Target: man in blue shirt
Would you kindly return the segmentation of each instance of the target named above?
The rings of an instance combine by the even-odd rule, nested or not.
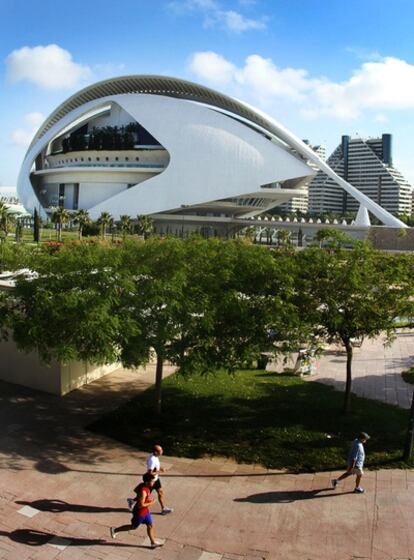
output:
[[[363,493],[364,489],[360,486],[360,482],[363,475],[363,467],[365,459],[365,454],[364,445],[371,437],[365,432],[361,432],[358,437],[353,442],[348,457],[348,466],[346,471],[338,478],[332,480],[332,484],[333,488],[336,488],[339,482],[352,475],[356,475],[356,485],[354,491],[356,493]]]

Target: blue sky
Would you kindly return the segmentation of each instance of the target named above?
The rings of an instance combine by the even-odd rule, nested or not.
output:
[[[75,0],[65,3],[48,0],[0,0],[0,185],[15,185],[20,165],[31,138],[43,119],[61,102],[78,90],[93,82],[119,75],[147,73],[171,75],[199,82],[244,100],[267,112],[299,136],[316,144],[325,143],[328,154],[336,147],[342,134],[374,136],[387,132],[394,135],[394,163],[414,186],[414,36],[412,30],[414,3],[410,0],[272,0],[117,0]]]

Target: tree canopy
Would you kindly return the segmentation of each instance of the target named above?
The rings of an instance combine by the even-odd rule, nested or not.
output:
[[[329,250],[309,247],[298,254],[299,267],[301,272],[298,278],[298,292],[297,305],[304,323],[311,326],[312,332],[328,342],[339,341],[344,347],[347,354],[347,371],[344,410],[349,411],[352,380],[352,359],[355,342],[384,333],[389,341],[395,331],[397,318],[412,315],[413,311],[412,298],[414,294],[412,281],[414,269],[412,256],[381,253],[372,249],[369,245],[359,243],[351,250],[346,250],[337,244],[329,244]]]
[[[230,372],[258,358],[261,353],[294,350],[316,336],[327,342],[340,341],[347,353],[347,376],[345,410],[349,409],[352,379],[353,346],[355,341],[385,333],[390,340],[395,329],[397,317],[413,316],[413,294],[414,260],[412,255],[395,255],[380,253],[359,242],[349,251],[335,241],[322,248],[315,246],[296,252],[288,245],[274,250],[244,241],[232,241],[151,237],[147,239],[127,239],[120,245],[98,240],[29,246],[19,245],[3,248],[3,269],[28,268],[32,275],[19,277],[14,289],[2,296],[0,304],[0,325],[11,331],[18,346],[24,350],[37,350],[43,360],[81,360],[102,364],[119,360],[127,367],[144,365],[156,356],[156,411],[161,412],[161,392],[164,362],[169,362],[178,366],[182,373],[225,369]]]

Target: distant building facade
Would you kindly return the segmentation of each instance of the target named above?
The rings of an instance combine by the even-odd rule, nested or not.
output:
[[[392,134],[383,134],[381,138],[372,138],[365,140],[361,138],[352,138],[348,136],[342,136],[341,142],[328,159],[327,162],[334,171],[352,185],[392,214],[410,214],[412,203],[412,188],[408,182],[393,165],[392,158]],[[315,177],[309,181],[309,212],[315,214],[330,212],[342,214],[349,212],[356,212],[359,206],[358,202],[341,189],[326,175],[320,170]]]
[[[292,198],[287,202],[275,207],[274,212],[280,211],[282,214],[286,214],[300,212],[304,214],[308,213],[309,201],[309,184],[312,179],[307,179],[300,187],[301,194]],[[324,145],[311,145],[307,139],[302,141],[309,146],[324,162],[326,158],[326,150]],[[315,163],[311,161],[307,161],[308,165],[317,173],[319,169]]]

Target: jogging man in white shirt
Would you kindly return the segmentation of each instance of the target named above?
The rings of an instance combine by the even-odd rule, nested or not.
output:
[[[164,498],[165,497],[161,482],[158,474],[164,472],[164,468],[161,467],[159,457],[163,454],[163,450],[161,446],[157,444],[153,446],[152,453],[148,455],[147,460],[147,472],[155,476],[154,484],[151,488],[151,491],[155,489],[157,493],[159,502],[161,506],[163,515],[171,513],[173,509],[165,506]]]

